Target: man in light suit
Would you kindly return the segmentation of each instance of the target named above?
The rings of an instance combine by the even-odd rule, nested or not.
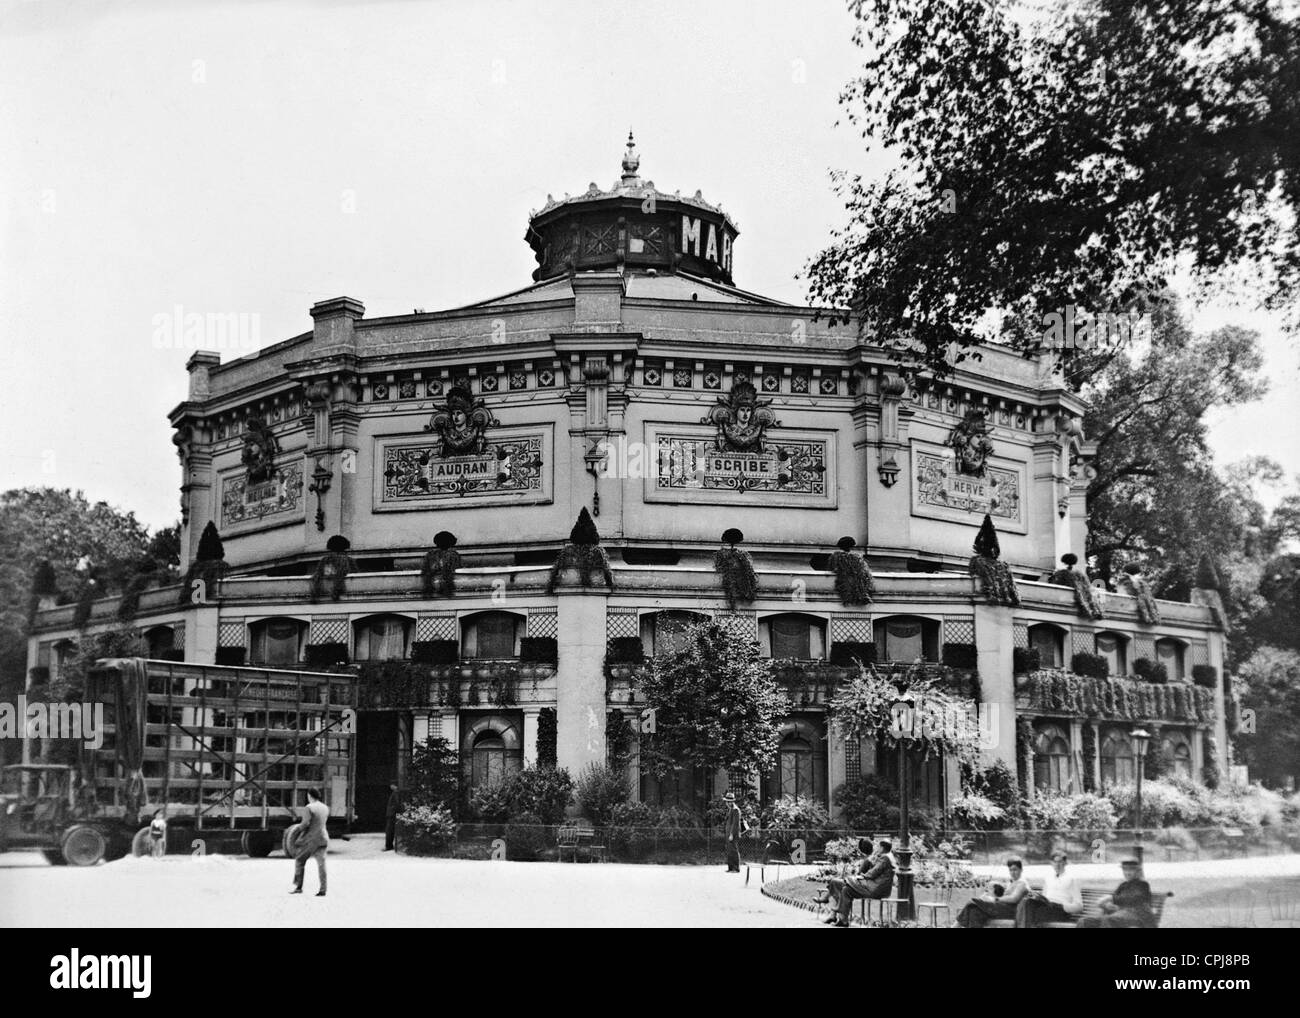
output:
[[[735,793],[728,791],[723,797],[727,805],[727,809],[724,827],[727,872],[740,872],[740,864],[739,845],[741,836],[744,832],[745,827],[740,809],[737,805]]]
[[[323,802],[319,790],[309,788],[307,805],[305,806],[301,832],[295,842],[295,869],[293,894],[301,894],[307,858],[315,858],[318,867],[319,889],[317,896],[326,896],[326,856],[329,839],[327,828],[328,808]]]

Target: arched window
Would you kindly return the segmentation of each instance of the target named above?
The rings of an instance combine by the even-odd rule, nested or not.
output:
[[[797,737],[787,737],[779,746],[779,758],[781,795],[799,798],[811,798],[813,794],[813,747],[808,741]]]
[[[780,727],[776,766],[766,775],[763,783],[766,801],[770,802],[785,796],[809,799],[825,803],[827,799],[827,761],[825,727],[824,719],[819,717],[798,716],[785,721]]]
[[[814,616],[795,613],[786,613],[761,619],[759,623],[759,639],[762,655],[777,659],[823,659],[825,655],[825,621]]]
[[[938,637],[939,625],[937,621],[911,616],[894,616],[876,621],[874,628],[876,645],[882,660],[895,662],[938,661]]]
[[[51,678],[60,678],[64,671],[76,656],[78,651],[78,644],[68,638],[55,643],[52,648],[51,673]]]
[[[152,659],[166,659],[174,649],[175,630],[169,626],[158,626],[150,629],[145,633],[145,640],[147,647],[147,656]]]
[[[1064,652],[1066,630],[1052,624],[1039,624],[1029,627],[1028,632],[1030,647],[1038,651],[1041,668],[1056,668],[1065,667]]]
[[[492,611],[471,616],[464,620],[462,634],[462,658],[504,659],[517,657],[523,617],[508,612]]]
[[[1103,737],[1100,749],[1101,759],[1100,764],[1103,787],[1128,784],[1133,784],[1136,779],[1136,772],[1132,741],[1128,733],[1123,731],[1112,730]]]
[[[463,756],[466,762],[467,778],[471,789],[497,783],[522,768],[522,747],[518,722],[506,715],[488,715],[476,719],[466,728],[462,744]]]
[[[1176,733],[1164,737],[1161,742],[1162,756],[1167,767],[1175,774],[1190,779],[1192,775],[1192,768],[1191,749],[1185,737]]]
[[[684,641],[684,633],[689,626],[706,620],[707,616],[696,612],[677,610],[666,610],[644,615],[641,619],[641,633],[645,652],[650,656],[674,653],[682,648]]]
[[[250,659],[252,663],[267,665],[290,665],[299,663],[306,624],[300,620],[289,618],[272,618],[255,622],[250,627],[251,647]]]
[[[1068,737],[1063,729],[1055,725],[1047,725],[1038,730],[1034,745],[1034,765],[1035,787],[1055,791],[1068,791],[1070,779],[1070,749]]]
[[[1096,653],[1108,662],[1111,677],[1127,675],[1127,637],[1113,632],[1104,632],[1096,634],[1095,641]]]
[[[354,651],[354,661],[375,661],[404,659],[408,656],[411,627],[411,620],[395,615],[377,615],[357,622],[355,626]]]
[[[1169,681],[1183,681],[1185,677],[1184,665],[1185,653],[1185,647],[1181,641],[1170,639],[1162,639],[1155,642],[1157,661],[1165,666]]]

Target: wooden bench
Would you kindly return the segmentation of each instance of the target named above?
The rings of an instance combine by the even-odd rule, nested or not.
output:
[[[1111,890],[1100,888],[1081,888],[1083,910],[1079,917],[1098,918],[1105,914],[1100,907],[1101,900],[1110,896]],[[1167,899],[1173,896],[1173,892],[1158,893],[1152,893],[1151,909],[1158,928]],[[1077,927],[1077,920],[1042,923],[1038,928],[1072,929]],[[1015,919],[995,919],[986,923],[984,928],[1015,928]],[[1041,891],[1043,886],[1039,883],[1030,882],[1031,890]]]
[[[579,853],[585,851],[589,860],[606,860],[607,846],[599,841],[594,828],[574,825],[567,825],[559,828],[557,832],[557,845],[559,861],[563,862],[566,850],[571,853],[573,862],[577,863]]]

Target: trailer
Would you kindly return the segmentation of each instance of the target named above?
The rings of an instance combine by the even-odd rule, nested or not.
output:
[[[308,789],[318,789],[328,807],[331,834],[345,834],[353,816],[356,678],[352,674],[212,665],[135,658],[99,660],[88,674],[85,703],[103,706],[102,743],[82,750],[80,768],[30,764],[6,769],[5,807],[0,822],[0,848],[37,847],[52,861],[83,865],[149,851],[149,821],[159,809],[167,821],[167,851],[242,853],[263,858],[282,846],[286,852]]]

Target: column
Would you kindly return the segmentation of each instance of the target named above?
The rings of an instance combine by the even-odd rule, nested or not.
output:
[[[218,640],[219,609],[216,604],[207,603],[191,607],[186,617],[185,650],[186,660],[202,664],[210,664],[215,663]]]
[[[1216,764],[1218,771],[1220,785],[1226,787],[1229,779],[1230,751],[1228,736],[1228,711],[1230,704],[1225,694],[1224,655],[1224,634],[1216,631],[1208,633],[1208,660],[1210,665],[1215,668],[1217,677],[1214,693],[1215,717],[1210,732],[1216,742]]]
[[[557,766],[568,769],[575,777],[588,764],[604,765],[606,761],[605,719],[607,698],[604,665],[606,634],[605,618],[607,597],[605,591],[561,587],[557,599],[557,640],[560,652],[557,674]]]
[[[537,762],[538,721],[541,707],[523,707],[523,758],[525,767],[535,767]]]
[[[991,731],[984,752],[984,766],[1000,760],[1007,764],[1013,775],[1016,771],[1016,716],[1013,674],[1013,654],[1014,646],[1013,611],[1010,607],[976,604],[974,608],[974,624],[977,649],[977,662],[983,697],[982,714]]]
[[[828,722],[826,744],[828,756],[827,767],[827,788],[831,798],[830,810],[832,819],[838,819],[841,811],[840,807],[834,804],[833,797],[835,790],[847,780],[847,772],[845,758],[845,740],[836,725]]]
[[[1101,776],[1101,749],[1100,724],[1095,721],[1086,722],[1092,730],[1095,749],[1092,765],[1092,774],[1093,786],[1099,795],[1102,787]]]

